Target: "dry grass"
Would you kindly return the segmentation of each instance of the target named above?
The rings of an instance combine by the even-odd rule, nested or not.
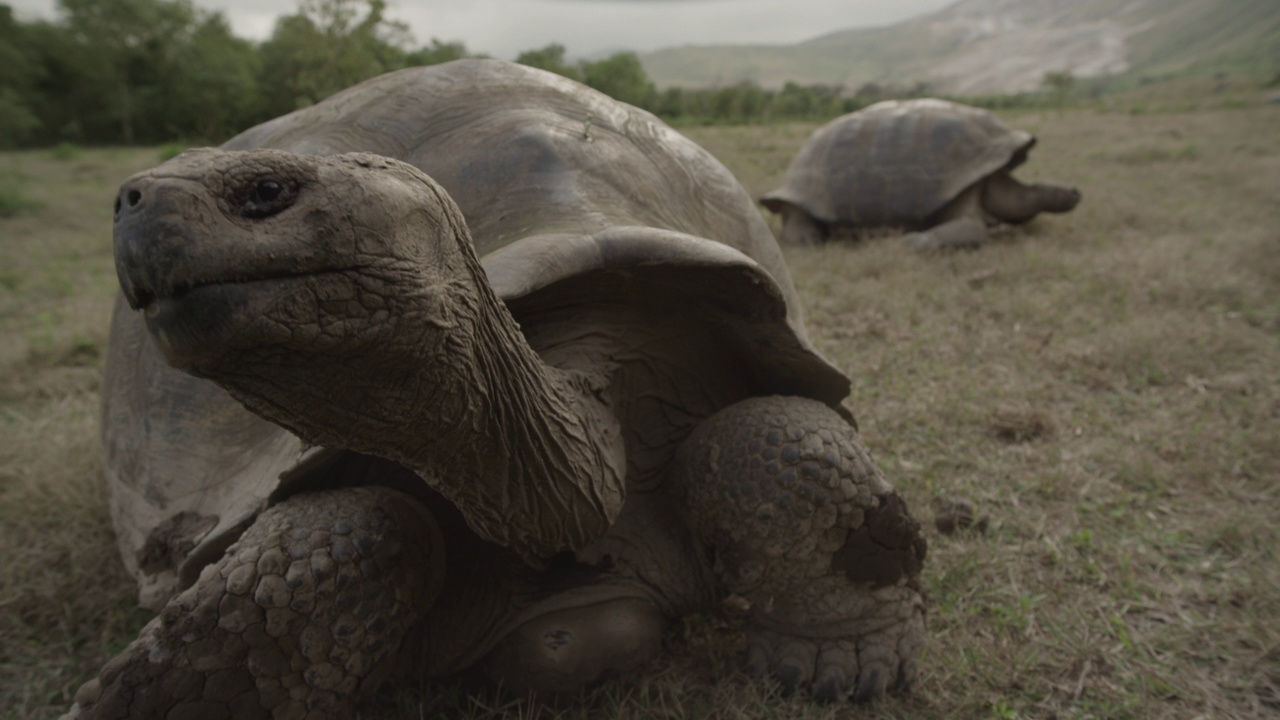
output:
[[[121,648],[147,617],[135,606],[133,585],[114,553],[98,449],[98,378],[115,280],[109,238],[112,187],[127,173],[154,163],[154,151],[97,151],[68,157],[43,152],[0,155],[0,169],[24,179],[24,191],[35,206],[0,222],[0,558],[0,718],[56,717],[80,682],[93,673],[105,654]]]
[[[927,573],[932,637],[917,692],[871,708],[818,708],[748,685],[736,670],[742,635],[734,612],[691,618],[671,633],[669,657],[644,674],[616,681],[549,709],[454,685],[384,692],[375,715],[410,717],[512,717],[1256,718],[1280,716],[1280,535],[1274,517],[1280,505],[1280,107],[1158,115],[1099,114],[1084,110],[1010,117],[1042,138],[1022,176],[1077,183],[1086,196],[1078,211],[1005,233],[982,251],[948,256],[916,256],[891,239],[787,251],[817,345],[854,378],[854,402],[867,443],[926,523],[941,498],[967,497],[990,522],[985,532],[931,533]],[[0,155],[0,163],[23,174],[40,209],[0,222],[0,589],[0,718],[56,717],[72,691],[144,622],[114,552],[99,481],[95,423],[97,367],[113,282],[106,227],[113,184],[156,154],[92,151],[62,162],[43,154]],[[689,129],[758,195],[772,187],[812,125]]]

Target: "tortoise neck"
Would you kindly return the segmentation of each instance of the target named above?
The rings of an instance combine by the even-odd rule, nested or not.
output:
[[[622,506],[625,459],[618,420],[598,396],[599,384],[587,376],[547,366],[525,339],[511,313],[489,285],[463,225],[447,282],[436,276],[438,268],[430,267],[389,296],[396,298],[378,340],[338,357],[293,352],[283,360],[258,357],[214,378],[253,411],[288,428],[314,445],[349,449],[394,460],[411,469],[458,507],[473,530],[486,539],[513,548],[529,561],[587,545],[606,533]]]
[[[622,507],[625,463],[619,422],[599,396],[600,380],[547,365],[531,347],[505,304],[495,294],[473,254],[468,263],[478,281],[475,334],[464,362],[449,362],[449,377],[434,377],[430,381],[465,391],[452,394],[446,414],[418,405],[425,413],[416,441],[403,461],[458,506],[472,528],[487,539],[515,549],[530,560],[583,546],[603,536]]]

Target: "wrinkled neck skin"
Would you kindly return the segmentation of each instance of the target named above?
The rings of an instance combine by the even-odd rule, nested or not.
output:
[[[364,328],[339,327],[342,340],[318,352],[271,346],[251,349],[213,372],[193,371],[211,377],[251,409],[317,445],[347,448],[395,460],[412,469],[459,508],[470,526],[484,538],[512,548],[532,563],[561,551],[580,548],[605,534],[622,506],[625,463],[618,421],[598,395],[604,380],[549,367],[529,346],[509,312],[489,286],[459,214],[449,224],[457,235],[454,257],[432,257],[430,263],[402,263],[375,277],[334,285],[321,278],[277,301],[264,322],[294,335],[309,322],[324,336],[326,323],[316,321],[316,307],[357,303],[376,310],[357,313]],[[418,231],[441,231],[438,216]]]

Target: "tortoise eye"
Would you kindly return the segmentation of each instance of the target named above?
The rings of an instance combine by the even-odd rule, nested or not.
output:
[[[259,180],[249,188],[240,206],[239,211],[242,216],[252,218],[263,218],[277,213],[289,207],[293,203],[296,194],[294,188],[286,182],[273,178],[267,178]]]
[[[268,203],[275,200],[284,190],[284,187],[278,182],[274,180],[266,180],[256,185],[250,197],[251,202],[260,203]]]

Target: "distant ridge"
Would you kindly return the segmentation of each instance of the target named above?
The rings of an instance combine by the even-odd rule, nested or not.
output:
[[[889,26],[838,31],[792,45],[689,46],[665,49],[639,55],[644,67],[659,87],[722,87],[749,80],[767,88],[779,88],[785,83],[840,85],[851,91],[870,83],[906,88],[925,82],[931,92],[964,95],[1003,94],[1039,88],[1046,72],[1069,71],[1077,77],[1119,75],[1159,77],[1220,72],[1265,77],[1280,75],[1280,0],[961,0],[943,10]]]

